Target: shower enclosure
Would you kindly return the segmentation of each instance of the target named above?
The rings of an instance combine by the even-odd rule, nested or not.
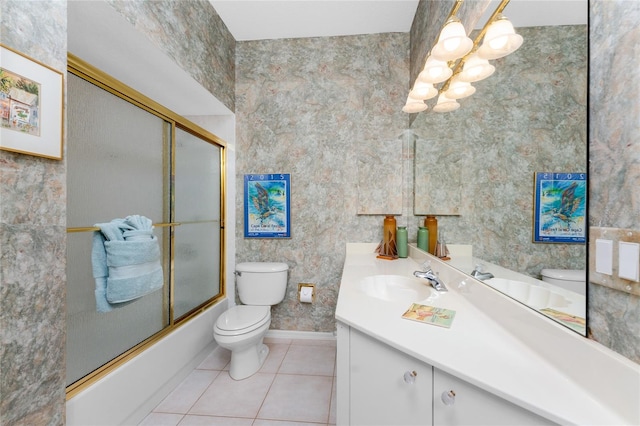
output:
[[[68,140],[66,157],[68,169],[67,196],[67,394],[72,394],[137,353],[220,298],[224,295],[224,175],[225,145],[220,139],[80,60],[70,55],[67,88]],[[104,313],[96,312],[95,289],[91,258],[93,233],[99,231],[95,225],[131,215],[141,215],[150,218],[161,248],[164,282],[162,289]]]

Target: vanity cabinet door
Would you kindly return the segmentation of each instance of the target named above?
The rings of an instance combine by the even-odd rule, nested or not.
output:
[[[350,343],[349,366],[350,373],[349,408],[349,424],[358,426],[373,425],[432,425],[432,367],[351,328],[350,333]]]
[[[433,392],[433,421],[435,425],[443,426],[462,425],[468,426],[475,425],[497,426],[501,425],[510,426],[516,425],[521,426],[533,425],[538,426],[556,424],[488,392],[437,369],[434,369],[433,378],[434,383]],[[453,392],[455,396],[449,393]]]

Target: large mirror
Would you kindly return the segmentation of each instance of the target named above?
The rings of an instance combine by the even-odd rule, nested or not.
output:
[[[473,84],[477,90],[473,96],[459,100],[461,107],[456,112],[440,114],[427,110],[414,117],[411,127],[414,143],[414,216],[436,214],[440,232],[446,243],[472,246],[473,263],[486,263],[485,270],[499,278],[506,271],[518,272],[524,279],[514,281],[540,283],[542,269],[585,270],[587,261],[585,244],[533,243],[534,176],[536,172],[587,173],[587,25],[565,25],[516,28],[524,39],[523,47],[507,57],[492,61],[497,70],[487,79]],[[509,291],[507,281],[485,280],[492,286],[525,303],[535,300],[530,306],[582,334],[587,333],[584,321],[586,309],[585,285],[582,292],[541,284],[551,289],[546,301]],[[466,261],[458,267],[468,274],[475,268],[475,264]]]

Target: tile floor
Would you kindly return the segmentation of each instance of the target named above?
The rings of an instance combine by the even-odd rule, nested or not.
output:
[[[265,343],[270,347],[270,352],[261,370],[249,378],[239,381],[232,380],[228,373],[230,354],[228,350],[218,347],[168,396],[139,424],[146,426],[178,426],[200,425],[243,426],[314,426],[335,424],[335,406],[336,340],[314,340],[265,338]]]

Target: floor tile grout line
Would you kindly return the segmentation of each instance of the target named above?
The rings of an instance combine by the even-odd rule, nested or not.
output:
[[[333,403],[334,390],[336,383],[336,379],[335,375],[332,379],[332,380],[329,403],[329,408],[327,416],[327,424],[330,424],[331,416],[332,409],[334,404]]]
[[[188,416],[207,418],[229,419],[235,419],[252,420],[252,423],[255,419],[253,417],[249,416],[240,416],[218,415],[208,414],[194,413],[189,413],[183,416]]]
[[[204,370],[207,371],[217,371],[217,374],[212,379],[208,386],[206,386],[206,387],[189,407],[184,415],[184,416],[189,415],[191,415],[191,411],[195,405],[199,402],[202,397],[209,389],[213,385],[216,380],[224,371],[225,370]],[[224,365],[226,366],[228,363]]]
[[[273,375],[273,379],[268,388],[255,416],[236,416],[232,417],[228,416],[213,416],[201,414],[191,413],[191,411],[196,404],[201,401],[204,394],[208,391],[221,374],[225,372],[231,361],[229,361],[220,369],[199,368],[200,365],[196,366],[193,370],[217,372],[211,381],[189,407],[186,413],[176,413],[152,410],[151,413],[164,414],[177,414],[181,416],[179,423],[183,421],[188,416],[213,417],[221,417],[252,420],[252,424],[259,420],[289,421],[284,419],[264,419],[259,417],[260,412],[278,376],[296,376],[319,377],[331,377],[331,386],[329,394],[329,410],[326,418],[326,422],[309,422],[320,425],[330,425],[332,402],[334,394],[334,388],[336,377],[337,360],[334,357],[332,374],[314,374],[295,372],[281,372],[282,367],[288,354],[293,346],[314,346],[327,347],[324,345],[304,345],[296,344],[296,339],[291,339],[288,343],[280,342],[270,342],[266,344],[286,344],[287,348],[277,367],[276,371]],[[212,352],[220,348],[216,348]]]
[[[267,398],[272,388],[274,383],[278,377],[279,371],[284,360],[291,346],[291,342],[290,342],[285,353],[284,357],[275,373],[267,391],[259,407],[253,420],[252,425],[257,420]]]
[[[291,342],[287,344],[287,349],[284,354],[284,355],[280,361],[277,368],[275,372],[275,374],[278,374],[279,373],[283,363],[284,363],[284,358],[285,360],[287,354],[288,354],[291,347]],[[264,364],[263,364],[260,369],[259,371],[261,371]],[[280,344],[278,343],[270,343],[273,344]],[[265,343],[268,345],[269,345],[269,343]],[[271,347],[270,350],[271,352]]]
[[[315,375],[295,373],[276,373],[273,380],[271,385],[263,401],[263,405],[266,399],[271,388],[276,380],[278,376],[286,376],[309,377],[331,377],[331,387],[329,393],[329,403],[327,415],[325,422],[304,421],[304,423],[316,424],[321,425],[328,425],[332,423],[330,423],[331,411],[331,399],[333,395],[333,385],[336,377],[324,375]],[[287,419],[265,418],[259,416],[262,404],[254,420],[262,420],[284,422],[294,422],[293,420]]]

